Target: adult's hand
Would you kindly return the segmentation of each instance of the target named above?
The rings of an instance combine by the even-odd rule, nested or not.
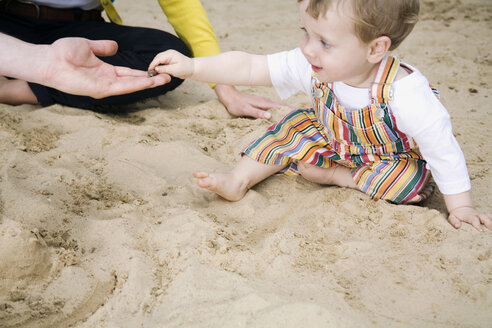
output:
[[[234,116],[244,116],[258,118],[269,119],[272,115],[266,110],[276,107],[285,106],[285,104],[262,97],[239,92],[235,87],[227,85],[216,85],[214,89],[220,102],[224,105],[230,114]]]
[[[170,77],[165,74],[149,78],[146,72],[123,67],[113,66],[102,61],[95,56],[112,56],[117,50],[117,44],[113,41],[92,41],[81,38],[63,38],[50,45],[37,45],[25,42],[0,32],[0,76],[6,76],[17,79],[42,84],[72,94],[89,96],[99,98],[132,92],[165,84],[170,81]]]
[[[41,81],[32,81],[42,84],[73,94],[90,96],[94,98],[100,98],[133,92],[162,85],[170,81],[170,76],[166,74],[160,74],[150,78],[146,71],[142,71],[119,66],[114,66],[106,63],[95,56],[111,56],[117,52],[117,42],[105,40],[93,41],[82,38],[61,38],[45,48],[45,69],[43,70]]]

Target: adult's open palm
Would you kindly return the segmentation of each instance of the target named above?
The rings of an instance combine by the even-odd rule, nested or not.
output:
[[[116,42],[107,40],[94,41],[82,38],[62,38],[53,43],[50,50],[47,68],[44,74],[46,85],[71,94],[90,96],[94,98],[103,98],[109,96],[129,93],[162,85],[170,81],[170,76],[165,74],[149,77],[146,72],[125,67],[109,65],[95,56],[110,56],[116,53],[118,47]]]

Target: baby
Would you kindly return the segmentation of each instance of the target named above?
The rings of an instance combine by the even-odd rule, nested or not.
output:
[[[427,198],[433,190],[428,184],[431,174],[443,195],[449,214],[448,220],[456,229],[465,221],[480,231],[485,227],[492,231],[492,216],[480,213],[473,208],[470,193],[471,185],[462,151],[453,135],[449,115],[437,97],[437,93],[417,69],[388,54],[406,38],[418,20],[419,0],[299,0],[300,21],[305,34],[300,48],[266,56],[234,51],[214,56],[191,59],[173,51],[160,53],[148,68],[182,78],[191,78],[199,81],[237,85],[273,85],[282,98],[286,98],[301,90],[312,97],[313,108],[294,110],[268,129],[265,134],[244,149],[242,159],[231,171],[222,173],[194,172],[198,185],[208,189],[231,201],[240,200],[251,187],[275,173],[298,174],[316,183],[348,187],[360,190],[374,199],[382,199],[397,204],[417,203]]]

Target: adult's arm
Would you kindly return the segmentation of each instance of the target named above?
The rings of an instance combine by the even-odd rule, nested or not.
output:
[[[192,51],[194,57],[210,56],[220,53],[217,39],[202,4],[199,0],[159,0],[159,3],[169,22],[173,27],[176,33],[188,46]]]
[[[0,33],[0,75],[45,85],[72,94],[90,96],[96,98],[101,98],[109,96],[133,92],[147,88],[155,87],[169,82],[170,77],[165,75],[149,78],[146,72],[107,64],[95,56],[106,56],[114,54],[118,48],[116,42],[107,40],[93,41],[81,38],[63,38],[50,45],[36,45],[28,43],[4,34]]]

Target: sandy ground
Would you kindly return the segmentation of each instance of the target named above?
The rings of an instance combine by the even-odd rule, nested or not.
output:
[[[298,177],[274,176],[251,190],[243,200],[233,204],[197,187],[190,173],[195,169],[218,170],[233,166],[242,147],[289,111],[288,107],[273,109],[271,122],[230,117],[206,85],[189,81],[171,94],[131,107],[134,111],[125,115],[108,115],[56,105],[49,107],[0,105],[0,327],[444,327],[492,327],[492,232],[479,233],[467,225],[457,232],[447,222],[442,197],[437,191],[423,206],[398,206],[374,201],[356,191],[313,184]],[[452,117],[455,134],[467,158],[476,207],[492,213],[491,183],[491,86],[492,3],[488,0],[425,0],[422,6],[422,17],[414,32],[395,53],[419,69],[437,86]],[[295,1],[278,0],[262,1],[203,0],[223,50],[241,49],[262,54],[296,47],[300,34]],[[128,24],[170,29],[156,1],[117,1],[117,7]],[[247,92],[278,99],[272,88],[242,88]],[[310,106],[304,94],[287,99],[288,104],[303,107]]]

